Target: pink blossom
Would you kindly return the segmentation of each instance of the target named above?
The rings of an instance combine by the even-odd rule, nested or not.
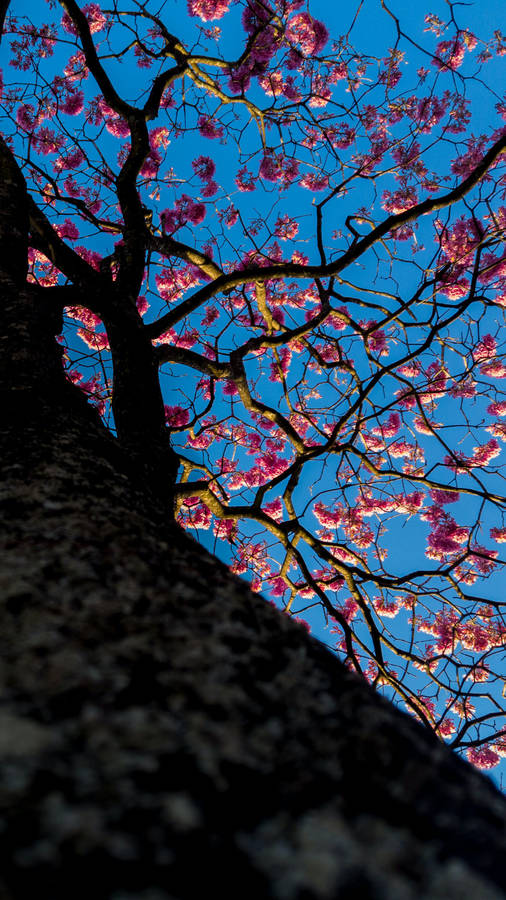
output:
[[[277,522],[283,521],[283,509],[281,501],[278,497],[276,499],[268,503],[264,504],[263,510],[266,514],[272,518]]]
[[[286,36],[288,40],[297,45],[301,52],[306,56],[316,56],[321,53],[329,38],[328,31],[323,23],[315,19],[309,13],[299,13],[289,20],[286,29]]]
[[[144,316],[148,309],[149,309],[150,305],[147,299],[144,295],[139,295],[136,301],[136,306],[138,311],[141,316]]]
[[[418,513],[423,505],[424,496],[421,491],[415,491],[409,494],[399,495],[396,499],[394,503],[396,511],[401,514],[414,515]]]
[[[436,47],[435,54],[437,58],[432,59],[432,64],[442,70],[449,70],[454,71],[459,68],[463,61],[465,53],[465,44],[456,38],[455,40],[441,41]]]
[[[224,131],[223,127],[219,126],[214,118],[207,116],[200,116],[198,122],[198,128],[201,135],[206,138],[215,139],[223,137]]]
[[[494,337],[490,334],[486,334],[473,351],[473,357],[475,361],[489,360],[495,357],[497,347],[497,343]]]
[[[16,114],[16,120],[19,126],[24,130],[30,132],[34,130],[38,123],[38,118],[34,107],[29,104],[23,104],[18,107]]]
[[[346,123],[342,123],[327,130],[327,136],[334,148],[341,149],[346,149],[354,143],[356,139],[356,130]]]
[[[298,165],[297,161],[289,159],[283,156],[279,156],[271,152],[264,154],[259,170],[259,175],[266,180],[273,182],[283,182],[284,186],[288,185],[297,177],[298,171]]]
[[[401,426],[401,419],[399,413],[393,411],[389,416],[386,422],[380,426],[374,427],[372,430],[374,434],[379,434],[384,438],[389,438],[395,436],[398,432]]]
[[[65,100],[60,106],[60,111],[68,115],[76,116],[82,111],[84,104],[84,94],[81,90],[76,92],[69,94]]]
[[[478,768],[483,770],[493,768],[500,763],[500,757],[487,743],[479,747],[470,748],[466,751],[466,755],[469,761]]]
[[[418,198],[415,186],[406,186],[394,192],[384,190],[381,200],[381,205],[388,213],[397,214],[402,212],[416,205]]]
[[[454,161],[451,165],[451,171],[459,177],[465,177],[471,173],[481,161],[485,152],[486,142],[486,138],[482,136],[478,138],[471,137],[467,142],[467,152]],[[484,176],[485,181],[490,176]]]
[[[211,179],[207,183],[203,188],[201,192],[203,196],[207,198],[215,195],[218,191],[218,183]]]
[[[316,77],[314,80],[313,88],[309,104],[312,108],[320,108],[327,105],[331,98],[331,91],[326,81],[321,77]]]
[[[188,410],[178,405],[172,406],[164,405],[165,414],[165,418],[168,425],[173,428],[178,427],[183,427],[187,425],[190,419],[190,415]]]
[[[265,26],[273,14],[273,11],[265,0],[257,1],[259,0],[248,0],[242,14],[242,23],[245,30],[248,34],[253,34],[256,30],[260,30],[261,26]]]
[[[213,176],[216,171],[216,166],[213,161],[209,156],[198,156],[192,163],[192,168],[196,175],[203,181],[209,181]]]
[[[485,444],[474,448],[473,453],[472,464],[476,466],[487,466],[490,461],[501,453],[500,445],[496,439],[492,439]]]
[[[493,746],[493,750],[501,757],[506,757],[506,737],[504,734],[495,740]]]
[[[220,539],[224,539],[232,542],[235,538],[237,534],[237,523],[232,519],[223,519],[216,521],[213,527],[213,534]]]
[[[451,719],[445,718],[439,725],[437,730],[439,734],[443,737],[449,737],[455,733],[456,729],[455,723]]]
[[[448,105],[448,100],[444,97],[442,98],[434,96],[421,99],[414,113],[414,118],[419,124],[422,133],[429,133],[441,120],[447,111]]]
[[[276,71],[261,77],[259,80],[260,85],[268,96],[279,96],[284,93],[284,88],[283,75],[280,71]]]
[[[452,517],[446,516],[435,528],[429,535],[427,555],[430,558],[440,559],[448,554],[454,553],[459,550],[460,545],[467,541],[469,534],[469,529],[456,524]]]
[[[428,435],[432,435],[434,431],[441,427],[440,423],[420,416],[416,416],[413,420],[414,427],[419,433]]]
[[[201,223],[204,219],[206,215],[206,206],[202,203],[196,203],[190,205],[188,209],[188,218],[192,223],[196,225]]]
[[[64,143],[64,139],[63,135],[59,135],[47,127],[43,126],[33,135],[32,141],[32,145],[37,152],[46,155],[55,153],[59,153]]]
[[[277,221],[276,221],[274,234],[282,240],[292,240],[297,234],[299,230],[299,224],[287,214],[283,214],[285,215],[278,217]]]
[[[490,529],[490,537],[494,540],[499,543],[506,543],[506,528],[504,527],[499,528],[495,527]]]
[[[71,240],[76,240],[79,236],[79,232],[76,226],[70,219],[66,218],[62,225],[56,225],[55,229],[61,238],[68,238]]]
[[[456,491],[450,491],[442,489],[431,489],[429,493],[434,503],[440,506],[456,502],[460,499],[460,494]]]
[[[142,164],[139,175],[147,179],[152,179],[156,177],[162,160],[161,156],[156,149],[152,148]]]
[[[231,204],[225,212],[223,216],[223,220],[227,226],[229,228],[233,227],[237,222],[239,218],[239,213],[237,209]]]
[[[391,456],[395,458],[410,457],[411,456],[415,446],[405,441],[397,441],[390,445],[388,449]]]
[[[229,73],[228,86],[232,94],[242,94],[249,89],[251,81],[251,71],[248,65],[242,65],[230,70]]]
[[[489,679],[490,675],[489,669],[485,666],[473,666],[469,674],[472,681],[476,683],[483,683]]]
[[[92,34],[99,32],[106,26],[108,20],[97,3],[90,3],[82,7],[82,11],[87,18],[89,27]],[[65,31],[73,35],[77,34],[76,28],[70,16],[66,12],[62,18],[61,24]]]
[[[459,383],[454,383],[448,392],[449,396],[456,398],[464,398],[468,399],[476,396],[477,390],[475,382],[469,379]]]
[[[299,184],[303,187],[314,192],[318,192],[326,189],[329,184],[329,179],[327,175],[318,175],[311,173],[306,173],[300,180]]]
[[[54,164],[56,171],[72,170],[77,168],[84,162],[85,158],[84,154],[80,148],[76,146],[75,150],[59,157]]]
[[[478,544],[473,544],[472,549],[474,552],[469,556],[468,561],[471,564],[483,575],[488,575],[496,567],[496,563],[494,561],[498,555],[498,551],[490,550]]]
[[[487,412],[492,415],[496,415],[500,417],[506,416],[506,401],[502,401],[498,402],[494,402],[487,407]]]
[[[100,264],[102,260],[102,256],[97,252],[89,249],[83,246],[77,246],[75,249],[78,254],[93,268],[97,271],[101,270],[100,269]]]
[[[246,167],[241,167],[238,171],[235,181],[236,185],[241,192],[250,192],[255,190],[255,176],[246,169]]]
[[[490,378],[502,378],[506,377],[506,365],[498,359],[494,359],[480,366],[480,373]]]
[[[93,332],[83,328],[77,329],[77,334],[86,344],[89,348],[97,351],[108,350],[110,349],[108,338],[106,333],[101,333]]]
[[[188,0],[187,5],[190,16],[199,18],[205,22],[221,19],[229,10],[231,0]]]
[[[419,374],[421,370],[421,366],[420,362],[416,361],[412,361],[399,367],[396,371],[400,374],[407,377],[415,377]]]

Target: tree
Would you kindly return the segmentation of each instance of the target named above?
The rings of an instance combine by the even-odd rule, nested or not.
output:
[[[506,145],[503,129],[470,144],[452,163],[456,183],[443,191],[440,177],[422,163],[420,140],[464,134],[468,117],[456,70],[476,39],[450,19],[450,35],[432,54],[437,79],[426,97],[395,96],[404,33],[396,18],[398,43],[376,79],[383,106],[361,90],[368,60],[352,51],[349,34],[325,57],[326,28],[294,4],[273,8],[248,1],[243,12],[245,47],[233,64],[202,49],[218,32],[205,26],[191,51],[146,4],[104,10],[63,0],[62,27],[2,13],[19,82],[3,88],[4,134],[1,144],[0,274],[2,285],[3,496],[5,574],[1,635],[5,673],[0,735],[4,896],[82,896],[163,898],[196,896],[202,871],[227,896],[303,897],[364,896],[503,896],[504,802],[486,780],[449,752],[432,732],[450,734],[444,698],[464,715],[454,745],[474,749],[475,761],[490,767],[501,752],[498,657],[503,645],[500,601],[485,602],[468,587],[492,570],[496,552],[476,545],[484,509],[503,503],[490,462],[500,451],[495,437],[470,454],[443,440],[432,417],[444,391],[459,399],[471,440],[484,404],[500,417],[495,381],[501,364],[489,322],[501,306],[501,155]],[[257,129],[261,159],[258,180],[242,164],[234,175],[242,193],[261,183],[275,185],[274,217],[243,229],[256,248],[232,262],[203,244],[199,227],[215,205],[225,229],[251,214],[217,193],[212,158],[194,154],[194,135],[221,141],[227,131],[250,156],[248,118]],[[295,623],[255,596],[170,519],[174,509],[184,525],[208,524],[234,548],[239,563],[295,597],[317,596],[340,629],[344,665]],[[451,217],[435,224],[438,240],[431,266],[415,263],[419,283],[404,294],[351,285],[344,269],[374,251],[380,274],[387,251],[415,243],[420,217],[445,209]],[[421,510],[432,528],[429,540],[434,568],[401,575],[386,571],[380,528],[370,539],[364,519],[380,512],[414,516]],[[296,238],[296,216],[275,206],[299,181],[302,190],[328,191],[315,207],[316,264],[272,241]],[[166,208],[163,151],[188,128],[195,181],[181,189],[176,171],[165,171],[176,202]],[[399,186],[380,195],[386,218],[373,209],[347,214],[348,194],[357,180],[376,184],[389,177],[393,158]],[[150,72],[135,101],[120,97],[117,65],[131,54]],[[443,478],[435,455],[425,468],[418,443],[406,449],[405,430],[415,422],[448,455]],[[164,403],[158,369],[167,363],[185,369],[186,403]],[[413,636],[391,635],[382,618],[392,612],[391,592],[408,598]],[[444,508],[458,492],[480,501],[475,526],[458,525]],[[424,724],[413,722],[375,694],[358,672],[397,691]],[[241,521],[256,522],[276,538],[285,555],[267,561]],[[339,199],[349,237],[337,234],[331,251],[324,213]],[[189,12],[205,21],[227,11],[228,3],[194,1]],[[308,508],[306,470],[317,462],[326,477]],[[350,102],[327,113],[331,92],[346,79]],[[421,654],[414,637],[423,626],[439,643]],[[397,673],[390,667],[394,652],[420,668]],[[421,668],[435,689],[428,697],[413,679]],[[116,137],[131,137],[113,170]],[[63,313],[80,324],[75,337],[63,328]],[[97,360],[98,370],[88,380],[74,367],[82,367]],[[455,90],[437,94],[441,77],[450,76]],[[262,107],[252,77],[272,100]],[[87,109],[81,130],[67,123]],[[159,317],[142,322],[148,302]],[[91,230],[74,249],[82,223]],[[332,503],[323,493],[338,478]],[[323,526],[312,534],[310,515]],[[274,129],[284,143],[272,147]]]

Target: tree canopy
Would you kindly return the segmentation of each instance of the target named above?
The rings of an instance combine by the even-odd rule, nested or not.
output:
[[[506,642],[505,604],[497,580],[506,533],[503,463],[506,359],[502,328],[506,301],[506,97],[501,93],[506,39],[499,31],[481,35],[465,18],[468,9],[449,2],[408,28],[396,2],[351,2],[337,34],[299,0],[188,0],[188,4],[115,0],[111,7],[65,0],[25,4],[3,3],[2,133],[29,189],[29,281],[42,301],[64,317],[61,344],[66,373],[98,411],[147,482],[181,523],[274,601],[318,631],[317,610],[327,639],[349,667],[407,707],[425,724],[481,768],[494,768],[506,753],[504,646]],[[375,39],[362,47],[364,16]]]

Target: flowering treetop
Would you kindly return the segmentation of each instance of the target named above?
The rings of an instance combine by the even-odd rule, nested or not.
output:
[[[13,1],[4,17],[2,129],[30,190],[29,284],[65,311],[64,358],[70,380],[78,384],[163,495],[175,497],[176,515],[185,528],[211,533],[233,568],[296,615],[321,606],[346,664],[385,690],[482,768],[494,767],[506,750],[503,691],[506,632],[503,601],[493,584],[506,534],[502,448],[506,439],[506,363],[501,328],[506,302],[506,103],[486,73],[506,55],[506,38],[474,34],[449,3],[445,19],[427,14],[421,34],[409,35],[391,7],[382,0],[382,25],[391,39],[376,57],[354,45],[354,29],[369,3],[359,4],[347,32],[334,35],[298,0],[189,0],[185,14],[177,4],[128,1],[106,6],[37,0],[30,17]],[[475,118],[486,110],[488,125],[476,131]]]

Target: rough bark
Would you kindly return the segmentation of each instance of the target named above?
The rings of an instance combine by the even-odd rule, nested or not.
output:
[[[0,594],[0,811],[0,900],[19,900],[41,895],[60,900],[182,900],[210,892],[225,898],[288,900],[318,898],[446,898],[505,898],[506,803],[490,782],[448,751],[431,733],[378,697],[301,628],[275,610],[166,519],[163,506],[62,373],[53,334],[58,324],[36,293],[24,287],[10,251],[0,257],[2,301],[0,392],[2,399],[0,516],[2,520]],[[22,203],[8,213],[23,236]]]

